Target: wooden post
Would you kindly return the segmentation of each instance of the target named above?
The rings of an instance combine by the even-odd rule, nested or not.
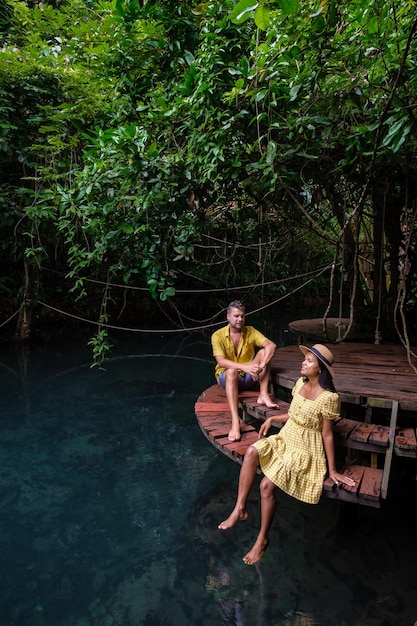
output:
[[[393,452],[394,448],[396,428],[399,404],[398,401],[393,400],[392,403],[390,425],[388,446],[385,457],[384,467],[384,471],[381,489],[381,497],[386,500],[390,474],[392,459]]]

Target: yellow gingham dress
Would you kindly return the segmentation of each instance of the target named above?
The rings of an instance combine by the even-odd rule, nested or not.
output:
[[[289,418],[278,434],[256,441],[253,445],[257,448],[259,455],[259,461],[262,472],[276,485],[286,493],[306,503],[315,504],[319,501],[322,491],[324,478],[327,471],[327,466],[322,436],[322,419],[334,419],[339,415],[340,407],[340,397],[335,393],[325,390],[314,401],[302,397],[299,392],[304,383],[302,378],[299,378],[292,391],[293,398],[288,411]]]

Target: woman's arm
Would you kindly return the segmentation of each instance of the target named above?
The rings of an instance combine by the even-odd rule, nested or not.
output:
[[[287,413],[274,417],[270,417],[265,420],[261,426],[259,432],[259,438],[265,437],[267,434],[273,422],[274,423],[283,423],[287,421],[289,416],[288,417],[288,413]]]
[[[329,476],[337,486],[340,482],[341,483],[351,486],[355,486],[355,481],[351,478],[337,472],[335,462],[334,438],[333,431],[333,420],[323,418],[322,435],[324,447],[327,460]]]

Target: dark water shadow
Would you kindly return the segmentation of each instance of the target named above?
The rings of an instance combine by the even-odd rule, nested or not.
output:
[[[18,626],[48,626],[229,625],[354,626],[413,625],[417,617],[415,563],[417,541],[410,506],[400,493],[379,511],[325,500],[315,507],[300,504],[280,492],[268,553],[256,567],[245,566],[241,559],[254,540],[260,520],[256,486],[249,501],[250,519],[224,534],[216,527],[229,511],[234,500],[239,466],[221,455],[202,436],[194,416],[194,402],[203,389],[213,383],[213,366],[208,337],[200,337],[139,341],[120,339],[106,370],[91,369],[87,348],[74,342],[33,351],[23,360],[13,352],[2,354],[0,445],[0,520],[2,583],[0,594],[0,624]]]

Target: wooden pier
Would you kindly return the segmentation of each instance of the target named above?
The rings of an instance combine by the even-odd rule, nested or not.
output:
[[[417,459],[417,376],[408,363],[405,350],[402,346],[349,343],[331,345],[335,358],[335,385],[342,402],[341,416],[334,426],[336,451],[339,470],[354,478],[356,486],[352,488],[344,485],[337,488],[329,478],[324,481],[323,492],[325,496],[363,505],[378,507],[387,496],[392,463],[394,456]],[[271,365],[271,382],[276,394],[280,399],[286,389],[288,398],[284,400],[278,399],[279,409],[269,409],[256,403],[258,391],[245,391],[238,396],[242,421],[240,442],[229,442],[228,435],[231,424],[231,417],[225,393],[218,385],[212,385],[201,394],[195,405],[195,413],[202,432],[215,447],[236,462],[241,463],[248,446],[258,439],[259,425],[269,416],[286,414],[290,399],[290,390],[300,375],[300,369],[303,356],[298,346],[287,346],[277,350]]]
[[[303,343],[306,339],[310,341],[323,343],[330,342],[335,342],[341,340],[349,326],[350,319],[341,317],[337,318],[329,317],[325,321],[321,318],[296,320],[289,322],[288,326],[290,331],[297,335],[297,343]],[[353,341],[366,340],[370,341],[372,338],[369,332],[359,331],[353,326],[350,331],[346,340]]]

